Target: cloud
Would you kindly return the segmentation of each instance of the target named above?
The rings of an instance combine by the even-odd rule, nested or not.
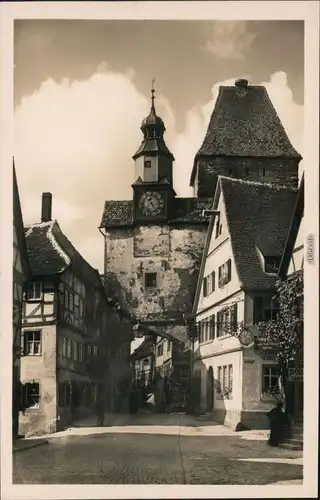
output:
[[[249,30],[247,21],[214,21],[212,29],[210,39],[206,40],[205,49],[211,53],[217,58],[222,59],[236,59],[241,60],[245,59],[246,55],[250,48],[256,37],[256,34]]]
[[[140,123],[149,111],[151,101],[139,92],[134,83],[135,74],[131,69],[125,73],[114,73],[104,62],[90,79],[81,82],[64,80],[61,84],[48,80],[42,84],[38,91],[22,100],[15,113],[15,159],[25,224],[40,221],[41,192],[52,191],[53,199],[53,217],[59,220],[59,224],[76,247],[93,266],[103,270],[103,239],[98,230],[105,199],[132,199],[131,183],[135,181],[133,156],[141,141]],[[175,116],[170,102],[163,96],[157,95],[156,106],[166,125],[166,141],[175,158],[174,173],[175,190],[179,196],[192,196],[189,180],[194,157],[203,140],[220,85],[233,83],[235,79],[217,83],[212,88],[212,99],[202,107],[196,107],[188,111],[183,132],[178,134],[175,129]],[[294,103],[285,73],[279,72],[272,75],[269,82],[264,83],[294,146],[302,152],[303,107]]]

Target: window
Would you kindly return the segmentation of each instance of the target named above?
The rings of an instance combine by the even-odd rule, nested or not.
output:
[[[81,344],[79,344],[79,360],[82,364],[84,361],[84,356],[83,345]]]
[[[264,166],[262,169],[262,175],[264,178],[266,174],[266,170]]]
[[[171,341],[169,340],[167,340],[167,352],[170,352],[171,350]]]
[[[99,346],[95,345],[93,347],[93,354],[96,358],[98,355],[98,347]]]
[[[237,312],[238,306],[237,302],[230,307],[230,325],[232,329],[232,332],[236,332],[238,327],[237,316]]]
[[[217,338],[223,336],[227,334],[226,331],[227,331],[226,326],[229,322],[230,310],[229,308],[225,308],[217,313]]]
[[[246,176],[250,175],[250,169],[247,167],[245,167],[245,174]]]
[[[203,295],[205,298],[208,294],[208,289],[207,278],[206,276],[203,280]]]
[[[87,348],[87,352],[89,356],[91,356],[92,350],[92,349],[91,345],[88,345]]]
[[[215,315],[212,315],[210,318],[209,336],[209,339],[212,340],[215,338]]]
[[[78,346],[77,342],[73,342],[73,360],[76,361],[78,360]]]
[[[211,274],[211,289],[213,293],[215,290],[215,272],[214,270]]]
[[[279,309],[265,309],[263,312],[263,320],[264,322],[268,322],[268,321],[273,319],[274,320],[276,319],[279,312]]]
[[[264,365],[262,368],[262,394],[266,394],[270,395],[277,394],[279,391],[279,370],[277,366],[273,365]]]
[[[29,408],[36,409],[40,407],[40,400],[39,383],[32,382],[34,383],[26,383],[25,386],[25,404],[27,408]]]
[[[230,259],[218,268],[218,276],[219,288],[223,287],[223,286],[231,281],[231,259]]]
[[[233,386],[233,365],[228,365],[228,379],[229,389],[232,394]]]
[[[145,160],[144,163],[144,168],[151,168],[151,161],[149,160]]]
[[[231,365],[226,365],[218,367],[218,379],[217,396],[221,398],[230,399],[232,399],[233,383],[233,366]]]
[[[163,344],[161,344],[157,346],[157,356],[159,357],[163,355]]]
[[[264,258],[264,267],[265,273],[272,274],[277,274],[278,272],[281,260],[281,256],[273,257],[269,257],[269,256]]]
[[[67,357],[67,338],[65,337],[63,337],[62,351],[62,355],[63,357]]]
[[[67,358],[70,359],[72,358],[72,341],[68,339],[67,342]]]
[[[25,342],[24,355],[40,355],[41,353],[41,331],[24,331],[24,340]]]
[[[157,286],[157,273],[152,272],[149,273],[145,273],[145,287],[148,288],[156,288]]]
[[[42,283],[37,282],[33,282],[29,284],[27,290],[27,300],[41,300],[42,296]]]

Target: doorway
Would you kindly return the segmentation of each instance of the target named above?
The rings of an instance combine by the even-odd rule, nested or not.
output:
[[[206,398],[206,412],[212,412],[213,410],[214,399],[213,394],[214,387],[213,368],[210,366],[207,373],[207,377]]]

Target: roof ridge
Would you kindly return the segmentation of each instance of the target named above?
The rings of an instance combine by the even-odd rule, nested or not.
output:
[[[264,187],[272,189],[279,191],[279,190],[292,191],[294,192],[298,190],[296,188],[284,185],[277,185],[270,183],[266,182],[252,181],[254,180],[239,179],[222,175],[218,177],[223,181],[227,180],[233,183],[235,183],[247,185],[252,185]]]
[[[64,259],[67,266],[71,263],[71,259],[70,258],[67,254],[62,248],[57,241],[53,233],[53,229],[56,224],[63,235],[63,233],[57,221],[53,220],[51,224],[50,224],[46,235],[53,247],[62,258]]]

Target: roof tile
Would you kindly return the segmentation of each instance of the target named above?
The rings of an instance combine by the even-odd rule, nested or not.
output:
[[[225,177],[219,177],[225,205],[228,227],[230,234],[233,253],[239,278],[244,288],[251,289],[268,289],[274,286],[276,277],[265,274],[259,254],[259,250],[263,256],[281,256],[284,250],[288,231],[297,196],[297,191],[292,189],[272,186],[267,184],[233,179]]]

